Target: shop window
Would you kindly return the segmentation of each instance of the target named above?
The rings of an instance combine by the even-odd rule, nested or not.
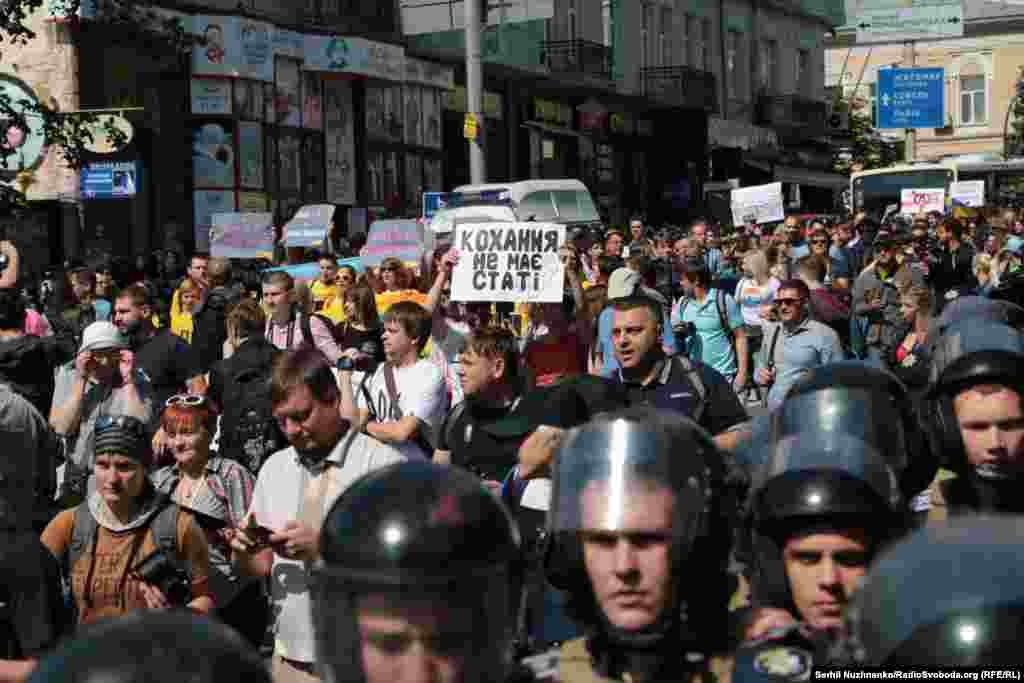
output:
[[[532,220],[540,222],[553,220],[557,218],[557,215],[550,190],[527,194],[519,203],[516,210],[517,215],[524,220]]]

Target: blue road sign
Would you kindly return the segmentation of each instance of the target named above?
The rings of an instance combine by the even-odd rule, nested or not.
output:
[[[878,128],[901,129],[940,128],[945,126],[944,113],[944,69],[938,68],[892,69],[878,70]]]
[[[427,192],[423,194],[423,213],[422,217],[428,220],[431,219],[438,210],[448,208],[449,193],[439,192]]]

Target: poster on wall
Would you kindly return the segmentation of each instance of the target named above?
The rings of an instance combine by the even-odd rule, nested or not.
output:
[[[405,142],[410,145],[419,146],[423,145],[423,111],[422,102],[424,89],[413,85],[406,85],[404,89],[405,109]]]
[[[242,119],[254,121],[262,121],[264,116],[264,83],[246,80],[235,80],[234,85],[234,108],[237,115]]]
[[[191,113],[196,114],[217,114],[228,115],[232,114],[232,81],[225,79],[201,78],[193,78],[190,83],[191,101]]]
[[[263,126],[259,123],[240,122],[238,128],[238,150],[240,186],[245,187],[262,189],[264,182],[263,172],[265,163],[263,149]]]
[[[292,59],[278,57],[276,61],[275,121],[278,125],[292,127],[299,127],[301,123],[301,94],[300,61]]]
[[[300,163],[301,140],[298,134],[282,132],[278,140],[278,148],[279,190],[283,193],[298,193],[300,185],[301,161]]]
[[[345,81],[329,80],[324,82],[325,123],[326,201],[336,204],[350,205],[355,203],[354,127],[351,83]]]
[[[196,187],[222,187],[229,188],[235,186],[235,155],[233,129],[235,122],[227,121],[200,123],[192,134],[192,160],[194,183]]]
[[[442,145],[442,112],[441,103],[442,91],[429,88],[423,90],[422,106],[423,130],[423,146],[434,149],[440,149]]]
[[[238,56],[237,33],[238,18],[227,16],[204,16],[198,15],[193,18],[193,31],[203,40],[192,49],[192,73],[196,75],[214,75],[229,76],[234,75],[239,64],[237,60]]]
[[[196,250],[208,252],[210,244],[209,237],[212,224],[212,215],[218,213],[229,213],[235,211],[235,204],[234,191],[195,191],[194,195],[194,234]]]
[[[322,130],[322,113],[323,103],[320,75],[313,72],[303,72],[303,111],[302,120],[304,129]]]
[[[237,18],[237,28],[239,36],[239,63],[238,76],[266,82],[272,82],[274,77],[274,66],[272,42],[273,27],[269,24],[246,18]]]

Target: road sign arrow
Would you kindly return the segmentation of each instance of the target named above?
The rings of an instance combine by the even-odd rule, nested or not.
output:
[[[884,106],[888,107],[890,103],[890,95],[886,94],[882,96],[882,100],[883,106]]]

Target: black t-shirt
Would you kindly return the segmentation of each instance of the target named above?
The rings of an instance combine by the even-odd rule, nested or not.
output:
[[[152,386],[154,397],[154,404],[158,410],[162,410],[167,399],[187,390],[187,381],[203,374],[196,354],[191,346],[181,338],[167,331],[160,331],[135,351],[135,366],[145,374]]]
[[[11,658],[39,657],[54,646],[70,624],[70,616],[65,606],[58,563],[35,534],[28,532],[0,532],[0,591],[6,607],[0,629],[3,634],[5,653],[0,653],[0,657]]]
[[[383,328],[379,326],[368,330],[359,330],[350,325],[344,323],[339,327],[340,335],[340,341],[339,348],[343,351],[354,348],[367,355],[371,356],[375,363],[382,363],[385,359],[382,340]]]

